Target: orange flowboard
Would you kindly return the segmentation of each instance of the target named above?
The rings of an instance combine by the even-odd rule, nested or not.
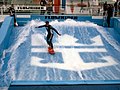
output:
[[[51,54],[55,54],[54,50],[52,48],[48,48],[48,53]]]

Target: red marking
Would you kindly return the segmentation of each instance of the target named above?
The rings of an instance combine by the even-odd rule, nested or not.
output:
[[[87,5],[83,3],[78,3],[77,6],[80,7],[86,7]]]
[[[74,5],[71,5],[70,7],[71,9],[72,14],[74,11]]]
[[[55,13],[59,13],[60,9],[60,0],[54,0],[54,7]]]

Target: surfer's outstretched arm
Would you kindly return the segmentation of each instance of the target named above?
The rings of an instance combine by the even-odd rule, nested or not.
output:
[[[42,25],[35,28],[41,28],[46,26],[44,25]]]
[[[57,34],[61,36],[60,32],[59,34],[58,31],[56,29],[51,26],[51,30],[52,28]]]

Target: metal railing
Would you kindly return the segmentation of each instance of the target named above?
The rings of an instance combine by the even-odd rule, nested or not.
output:
[[[102,8],[98,7],[97,9],[94,7],[80,7],[76,6],[72,7],[69,5],[67,5],[65,9],[61,6],[57,8],[59,8],[59,11],[56,13],[55,8],[57,6],[53,6],[51,10],[47,10],[48,7],[44,6],[36,5],[14,5],[14,7],[16,11],[18,14],[21,13],[25,14],[26,13],[31,14],[31,13],[35,14],[33,13],[40,14],[41,10],[45,10],[45,14],[47,14],[48,11],[52,13],[52,14],[70,14],[79,15],[83,14],[88,15],[97,15],[99,13],[100,14],[102,10]],[[0,13],[1,15],[6,14],[7,14],[8,10],[8,8],[11,6],[9,5],[4,6],[6,5],[4,5],[0,7]],[[100,10],[100,12],[97,11]]]
[[[17,15],[22,14],[41,14],[41,13],[43,10],[45,15],[48,14],[55,14],[59,15],[57,14],[73,15],[89,15],[98,16],[102,16],[103,14],[103,8],[101,6],[97,6],[83,7],[76,6],[72,7],[69,5],[68,5],[64,8],[61,6],[58,7],[59,9],[57,13],[56,14],[55,8],[57,7],[53,6],[51,9],[47,10],[49,8],[45,6],[40,6],[38,3],[37,5],[33,4],[34,5],[14,5],[15,11],[16,9],[16,14],[19,14]],[[12,5],[5,5],[7,6],[3,5],[0,7],[0,13],[1,15],[8,14],[8,8]]]

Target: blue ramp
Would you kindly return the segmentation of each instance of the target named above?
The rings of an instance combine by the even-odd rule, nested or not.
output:
[[[120,36],[119,34],[115,32],[113,28],[107,28],[107,29],[90,22],[81,22],[75,21],[71,19],[68,19],[64,21],[51,21],[50,24],[55,28],[62,34],[62,36],[58,36],[54,31],[53,43],[54,45],[55,55],[50,55],[47,50],[48,46],[46,42],[46,29],[44,28],[34,28],[37,26],[42,25],[45,23],[43,21],[33,20],[29,22],[25,26],[17,27],[12,30],[12,34],[10,38],[9,45],[10,46],[8,49],[6,56],[9,55],[9,60],[8,65],[9,68],[5,68],[10,70],[9,74],[6,74],[5,81],[7,80],[7,76],[11,78],[13,81],[11,84],[9,90],[11,90],[15,88],[19,90],[21,89],[16,87],[27,88],[29,88],[29,90],[33,87],[35,88],[44,89],[54,88],[55,89],[59,87],[61,89],[65,88],[67,90],[72,90],[75,88],[76,90],[80,89],[84,89],[85,90],[89,88],[93,90],[98,89],[99,90],[103,88],[107,89],[109,88],[117,90],[119,86],[119,82],[116,84],[110,83],[110,85],[109,86],[109,81],[113,80],[120,80],[120,44],[119,39],[120,41]],[[28,81],[36,82],[40,82],[40,84],[36,85],[30,86],[30,82]],[[26,81],[26,83],[29,83],[28,85],[20,84],[22,82],[19,82],[20,81]],[[46,81],[51,81],[54,83],[52,84],[51,84]],[[98,80],[98,82],[91,82],[93,80]],[[18,86],[16,83],[16,86],[14,81],[18,81],[18,83]],[[103,85],[106,80],[108,81],[105,85]],[[8,57],[4,58],[4,59],[8,58]],[[100,84],[96,84],[99,83],[100,81]],[[2,73],[1,76],[3,75]]]
[[[51,25],[59,31],[62,35],[63,36],[58,36],[55,32],[54,34],[53,41],[55,53],[55,55],[50,55],[47,51],[46,35],[46,29],[44,28],[34,28],[35,26],[33,25],[43,25],[44,23],[45,22],[32,21],[25,26],[19,28],[15,28],[14,31],[20,35],[16,36],[17,38],[15,42],[12,46],[14,46],[14,52],[11,57],[11,62],[13,70],[14,69],[11,73],[14,79],[12,80],[23,80],[44,81],[61,81],[78,80],[76,81],[83,80],[116,80],[120,79],[120,70],[119,72],[120,66],[120,53],[120,49],[119,42],[116,40],[119,39],[112,36],[113,33],[112,33],[108,31],[113,31],[115,29],[108,29],[104,28],[92,23],[88,22],[77,22],[73,20],[67,20],[62,22],[54,21],[50,22]]]

